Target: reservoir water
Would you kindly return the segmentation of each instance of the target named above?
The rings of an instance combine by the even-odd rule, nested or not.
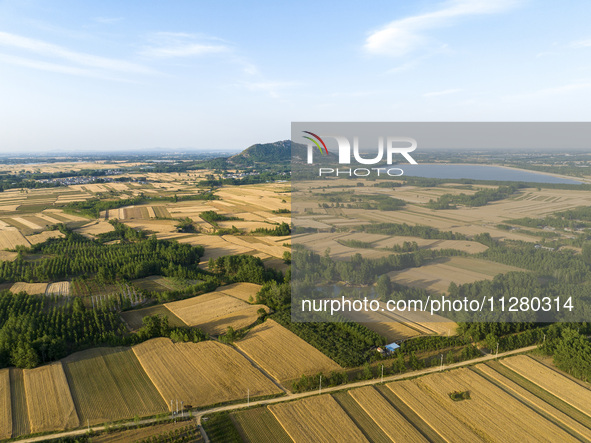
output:
[[[429,178],[454,179],[466,179],[528,182],[543,183],[568,184],[581,184],[581,182],[574,179],[568,179],[531,171],[527,171],[497,166],[459,164],[428,164],[410,165],[409,164],[396,166],[404,171],[404,176],[411,176]]]

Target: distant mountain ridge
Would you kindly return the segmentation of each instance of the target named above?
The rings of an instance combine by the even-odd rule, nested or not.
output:
[[[228,159],[229,163],[240,164],[269,163],[275,164],[280,163],[290,163],[293,155],[294,160],[299,161],[303,163],[307,157],[307,145],[298,143],[294,143],[290,140],[283,140],[271,143],[261,143],[255,144],[247,148],[240,153],[233,156]],[[323,156],[316,156],[321,160],[327,158]],[[330,153],[328,157],[334,157],[334,154]]]

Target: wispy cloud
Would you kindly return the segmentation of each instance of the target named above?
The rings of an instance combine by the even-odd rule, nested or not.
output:
[[[71,75],[95,78],[106,80],[125,82],[131,82],[127,80],[119,76],[115,76],[89,69],[81,68],[59,64],[24,58],[0,53],[0,63],[4,63],[44,71]]]
[[[54,58],[53,66],[58,66],[55,61],[67,62],[77,66],[64,65],[62,72],[74,74],[88,72],[79,67],[97,69],[106,72],[141,74],[152,74],[156,72],[151,69],[139,64],[122,60],[98,56],[70,50],[62,46],[5,32],[0,32],[0,46],[12,50],[18,50],[46,58]],[[29,60],[29,67],[42,66],[47,66],[46,60],[34,60]],[[19,55],[15,57],[11,57],[5,54],[4,60],[26,60]]]
[[[423,97],[434,97],[446,95],[457,93],[462,91],[462,89],[446,89],[446,90],[430,92],[423,94]]]
[[[582,40],[573,42],[568,46],[570,46],[574,48],[582,48],[591,47],[591,39],[585,39],[587,40]]]
[[[239,85],[251,91],[261,91],[267,94],[273,98],[280,98],[282,94],[286,89],[296,86],[297,83],[293,82],[283,81],[260,81],[256,82],[240,82]]]
[[[219,39],[192,34],[185,33],[163,32],[158,32],[150,37],[150,44],[140,51],[140,55],[147,57],[156,58],[189,57],[220,53],[230,53],[230,47]]]
[[[112,24],[119,22],[123,20],[123,17],[95,17],[93,20],[98,23],[103,24],[109,25]]]
[[[441,8],[435,11],[396,20],[373,32],[367,37],[364,47],[369,53],[396,56],[403,56],[426,44],[429,40],[427,32],[433,29],[448,26],[459,18],[504,12],[516,6],[521,0],[452,0],[443,4]]]

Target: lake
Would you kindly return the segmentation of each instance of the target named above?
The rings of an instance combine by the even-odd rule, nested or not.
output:
[[[459,164],[421,164],[419,165],[396,165],[404,171],[404,176],[409,176],[429,178],[454,179],[494,180],[501,181],[514,181],[561,184],[581,184],[581,182],[574,179],[568,179],[531,171],[527,171],[496,166]]]

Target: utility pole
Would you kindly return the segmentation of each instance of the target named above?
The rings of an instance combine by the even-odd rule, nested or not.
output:
[[[383,383],[384,371],[384,366],[382,363],[381,368],[381,383]]]
[[[545,343],[546,335],[545,333],[543,339],[543,345]]]
[[[496,356],[495,359],[499,359],[498,358],[499,342],[497,342]]]
[[[249,387],[247,390],[247,407],[249,407]]]
[[[443,354],[441,354],[441,358],[440,371],[442,370],[443,366]]]
[[[319,388],[319,394],[321,394],[322,382],[322,375],[320,375]]]
[[[173,401],[171,398],[171,416],[174,416]]]
[[[183,401],[181,401],[181,413],[183,418],[184,418],[184,414]]]

